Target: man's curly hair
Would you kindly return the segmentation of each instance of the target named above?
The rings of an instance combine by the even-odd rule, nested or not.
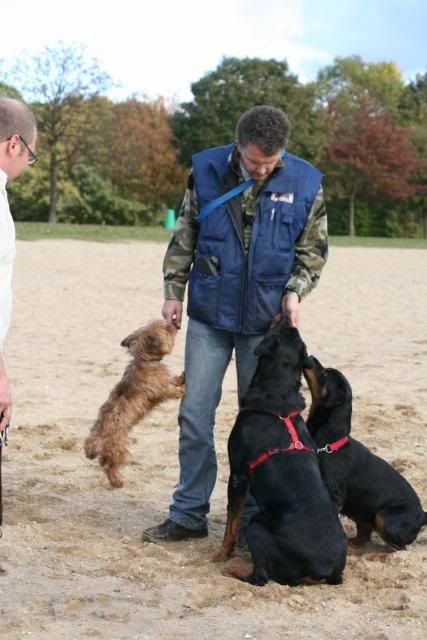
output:
[[[269,156],[274,154],[278,151],[285,148],[288,141],[291,127],[287,115],[280,109],[270,106],[256,106],[243,113],[238,121],[236,129],[236,141],[243,147],[252,144],[256,145],[265,155]]]

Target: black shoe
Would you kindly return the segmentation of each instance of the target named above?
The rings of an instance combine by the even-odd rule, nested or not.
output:
[[[208,536],[208,530],[206,526],[200,529],[191,529],[183,526],[167,518],[162,524],[148,528],[143,531],[142,539],[144,541],[156,543],[157,542],[166,542],[179,541],[194,538],[203,538]]]

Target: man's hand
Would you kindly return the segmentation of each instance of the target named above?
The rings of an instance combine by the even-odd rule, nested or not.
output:
[[[0,423],[0,432],[3,431],[8,424],[11,416],[12,408],[12,398],[9,384],[5,369],[0,355],[0,414],[1,418]]]
[[[182,316],[183,308],[183,304],[180,300],[169,299],[165,301],[161,312],[164,319],[169,322],[173,322],[179,330],[181,327]]]
[[[299,298],[297,294],[292,292],[288,292],[283,298],[281,307],[282,313],[287,314],[291,322],[291,326],[297,328],[299,323],[299,313],[300,305]]]

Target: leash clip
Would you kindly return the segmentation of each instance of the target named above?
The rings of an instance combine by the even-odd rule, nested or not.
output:
[[[333,453],[333,451],[328,443],[327,445],[322,448],[318,448],[317,450],[317,454],[318,453],[324,452],[329,454]]]

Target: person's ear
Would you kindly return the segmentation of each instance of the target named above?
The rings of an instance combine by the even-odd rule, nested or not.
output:
[[[21,150],[21,148],[20,139],[18,134],[14,134],[8,141],[7,150],[9,154],[15,156],[19,154]]]

